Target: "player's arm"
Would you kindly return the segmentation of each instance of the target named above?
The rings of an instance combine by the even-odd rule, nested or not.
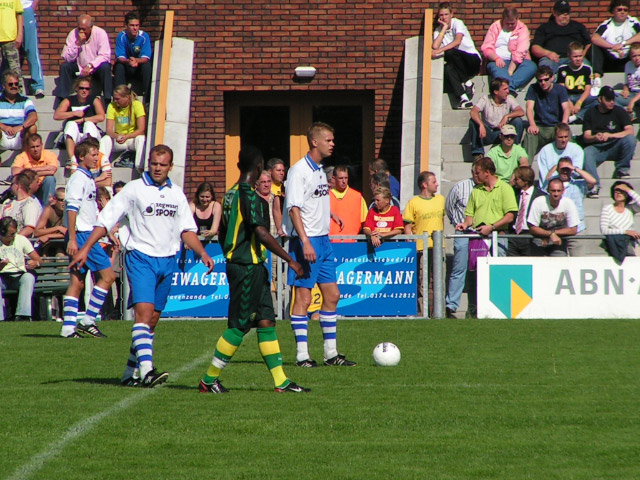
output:
[[[279,245],[277,241],[269,232],[266,227],[259,225],[255,227],[254,232],[261,243],[270,251],[284,260],[288,265],[291,268],[295,271],[298,277],[302,276],[303,272],[301,265],[297,262]]]
[[[186,244],[195,253],[201,257],[202,262],[206,265],[208,269],[207,273],[211,273],[214,267],[214,263],[206,251],[199,239],[196,233],[192,231],[182,231],[181,238],[182,242]]]
[[[102,226],[95,226],[91,234],[82,248],[78,251],[75,232],[75,222],[76,212],[70,211],[68,213],[68,220],[69,226],[68,230],[69,234],[69,240],[67,248],[67,253],[73,257],[69,265],[69,269],[71,269],[75,266],[80,269],[85,263],[88,257],[88,254],[92,247],[103,237],[108,233],[107,229]],[[71,243],[72,231],[73,233],[73,243],[74,249],[72,253]],[[73,227],[72,229],[71,217],[73,213]]]
[[[297,232],[303,247],[303,255],[305,259],[311,263],[315,263],[316,259],[316,254],[314,249],[305,231],[299,207],[294,206],[290,208],[289,214],[296,232]]]

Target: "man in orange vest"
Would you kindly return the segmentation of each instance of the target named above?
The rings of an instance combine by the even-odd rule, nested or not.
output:
[[[330,190],[330,208],[331,212],[330,235],[356,235],[360,233],[368,211],[366,203],[361,193],[352,188],[348,185],[349,176],[348,167],[344,166],[336,166],[333,173],[335,183],[335,187]],[[335,242],[340,242],[345,240],[331,240]]]

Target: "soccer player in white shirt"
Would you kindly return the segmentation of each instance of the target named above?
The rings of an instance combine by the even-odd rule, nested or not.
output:
[[[165,145],[157,145],[151,150],[149,158],[149,171],[143,173],[142,178],[129,182],[107,205],[100,213],[95,228],[84,246],[74,257],[70,265],[83,266],[90,248],[125,216],[128,220],[129,234],[122,246],[126,251],[125,264],[130,286],[129,308],[134,308],[135,321],[132,330],[132,344],[129,358],[122,380],[123,385],[153,387],[165,382],[169,374],[165,372],[158,372],[153,365],[153,343],[154,329],[166,304],[175,264],[175,255],[179,249],[181,240],[198,255],[210,273],[215,265],[196,236],[197,229],[183,191],[169,180],[168,175],[173,165],[173,151]],[[139,368],[139,380],[134,374]]]
[[[293,270],[289,269],[288,284],[297,288],[291,318],[292,327],[296,340],[297,352],[296,365],[302,367],[316,367],[317,363],[309,356],[307,339],[308,325],[307,311],[311,301],[311,290],[317,282],[323,296],[323,300],[320,312],[320,320],[324,342],[324,364],[328,366],[354,366],[355,362],[347,360],[344,355],[339,354],[337,348],[337,305],[340,294],[336,280],[336,264],[332,247],[329,241],[330,211],[329,186],[322,165],[322,160],[332,155],[334,144],[334,129],[328,125],[318,122],[310,126],[307,136],[310,149],[308,153],[289,170],[287,188],[285,195],[285,233],[290,236],[289,254],[303,266],[304,274],[298,279]]]
[[[94,324],[114,280],[115,276],[109,257],[100,246],[91,244],[87,249],[87,258],[86,265],[71,271],[70,283],[63,300],[64,320],[60,335],[67,338],[82,338],[76,330],[94,337],[106,337]],[[76,155],[79,160],[79,167],[72,175],[66,187],[65,196],[66,204],[64,217],[68,235],[67,252],[71,258],[84,246],[91,233],[98,214],[96,186],[90,170],[95,168],[99,157],[98,148],[87,142],[81,142],[76,147]],[[84,319],[77,325],[78,299],[84,287],[87,270],[97,273],[99,277],[92,290]]]

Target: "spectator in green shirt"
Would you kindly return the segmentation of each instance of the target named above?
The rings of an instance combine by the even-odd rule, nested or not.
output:
[[[515,143],[517,134],[516,129],[513,125],[508,124],[501,127],[500,140],[500,144],[495,146],[490,149],[487,155],[494,163],[496,171],[496,175],[502,180],[509,183],[515,169],[520,166],[529,166],[528,160],[528,156],[525,149],[521,146]]]

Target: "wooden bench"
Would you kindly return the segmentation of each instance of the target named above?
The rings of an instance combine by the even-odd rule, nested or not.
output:
[[[62,294],[66,292],[70,282],[69,261],[68,257],[42,257],[43,263],[35,270],[36,278],[36,282],[34,286],[34,297],[44,300],[44,307],[47,321],[55,320],[52,313],[52,300],[54,296]],[[9,296],[18,294],[18,290],[8,289],[1,292],[5,298]]]

